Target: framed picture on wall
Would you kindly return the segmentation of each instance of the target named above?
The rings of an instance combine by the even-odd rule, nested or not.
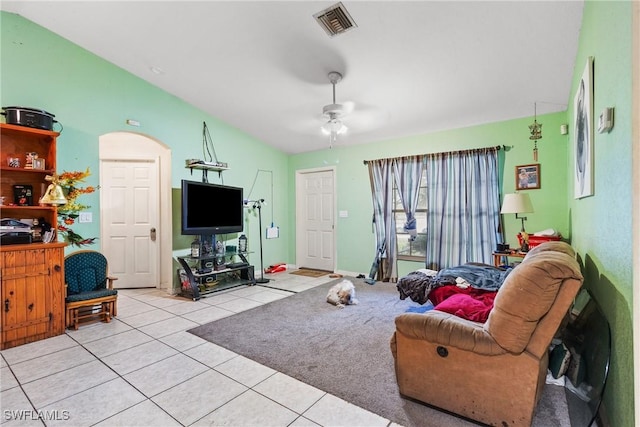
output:
[[[593,57],[589,57],[578,86],[574,100],[574,164],[574,198],[578,199],[593,195],[593,145],[594,141],[593,128]]]
[[[528,165],[524,165],[516,166],[515,168],[516,190],[536,189],[540,189],[541,185],[540,164],[530,164]]]

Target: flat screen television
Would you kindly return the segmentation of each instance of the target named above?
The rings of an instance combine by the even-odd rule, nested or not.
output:
[[[223,234],[239,232],[243,230],[243,188],[185,180],[181,181],[182,199],[181,208],[182,214],[181,229],[182,235],[204,235]]]

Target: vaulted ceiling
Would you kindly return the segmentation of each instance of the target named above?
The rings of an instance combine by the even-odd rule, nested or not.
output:
[[[290,154],[328,148],[330,139],[319,130],[327,119],[322,113],[323,106],[332,103],[333,92],[327,73],[338,70],[344,77],[336,86],[336,102],[353,109],[341,118],[349,131],[338,136],[335,146],[365,143],[533,115],[535,102],[538,114],[565,110],[569,99],[583,8],[583,1],[343,1],[356,26],[348,31],[330,38],[313,16],[336,3],[317,1],[2,1],[0,9],[17,13],[264,142]]]

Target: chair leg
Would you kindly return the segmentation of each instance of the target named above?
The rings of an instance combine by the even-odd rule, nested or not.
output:
[[[78,330],[78,325],[79,321],[78,316],[79,318],[79,308],[75,308],[73,309],[72,310],[72,318],[73,326],[74,330]]]
[[[102,305],[102,311],[101,316],[103,317],[103,321],[107,323],[111,322],[111,312],[110,308],[111,304],[110,302],[103,302]]]
[[[117,308],[116,301],[113,300],[106,302],[109,314],[109,317],[112,318],[117,316]]]

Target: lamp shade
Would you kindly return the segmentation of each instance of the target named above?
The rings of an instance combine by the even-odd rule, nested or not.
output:
[[[530,213],[534,212],[530,199],[528,194],[524,193],[514,193],[510,194],[505,194],[500,214],[511,214]]]

